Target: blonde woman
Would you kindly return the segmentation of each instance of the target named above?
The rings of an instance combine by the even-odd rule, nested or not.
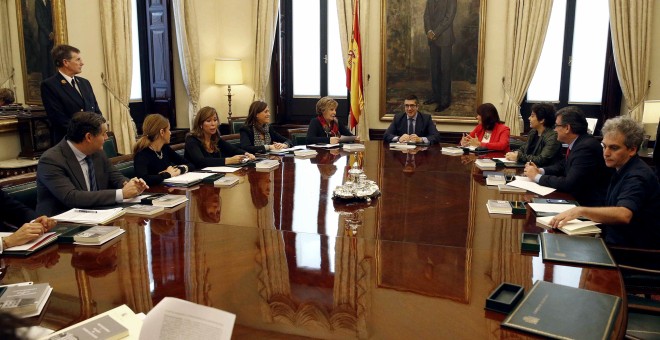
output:
[[[255,156],[224,141],[220,136],[218,129],[219,123],[217,111],[211,107],[204,107],[199,110],[194,119],[191,133],[185,138],[185,158],[198,168],[202,168],[212,166],[221,166],[234,164],[238,164],[246,160],[253,160]]]
[[[335,100],[329,97],[323,97],[316,104],[317,117],[312,119],[309,125],[306,140],[307,144],[325,143],[338,144],[341,136],[353,136],[346,126],[339,123],[336,118],[336,110],[339,104]]]
[[[173,150],[169,146],[171,134],[169,121],[163,116],[159,114],[151,114],[146,117],[143,123],[143,136],[139,139],[134,148],[134,167],[136,176],[145,180],[148,185],[154,185],[162,183],[165,179],[177,176],[194,169],[194,165],[188,162]]]

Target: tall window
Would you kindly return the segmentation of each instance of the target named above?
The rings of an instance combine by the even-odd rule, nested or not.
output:
[[[588,117],[601,118],[603,112],[602,105],[607,99],[603,94],[606,87],[614,85],[606,81],[608,47],[611,55],[611,46],[608,46],[609,38],[609,10],[607,1],[591,0],[554,0],[550,21],[541,56],[523,105],[523,115],[527,117],[532,103],[541,102],[552,102],[559,108],[571,105],[580,106]]]
[[[286,107],[284,111],[285,116],[282,120],[287,123],[296,123],[307,124],[310,118],[315,115],[315,104],[322,96],[331,96],[339,102],[338,115],[344,123],[347,117],[348,108],[346,99],[345,70],[343,62],[339,33],[337,14],[336,1],[332,0],[284,0],[281,9],[281,15],[280,50],[279,65],[276,69],[280,70],[280,96]]]

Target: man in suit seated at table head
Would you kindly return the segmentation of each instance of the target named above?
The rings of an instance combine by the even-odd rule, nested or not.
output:
[[[51,124],[51,131],[53,135],[53,142],[57,143],[66,135],[69,122],[74,113],[81,111],[87,111],[101,114],[100,110],[91,85],[89,81],[76,75],[81,74],[84,63],[80,55],[80,50],[75,47],[68,45],[57,45],[52,49],[51,53],[55,66],[59,70],[54,75],[44,80],[41,84],[41,93],[42,101]]]
[[[411,94],[406,97],[404,101],[404,106],[405,112],[396,114],[392,122],[384,134],[384,140],[387,142],[400,142],[404,143],[409,142],[433,144],[438,143],[440,136],[432,119],[431,115],[419,112],[418,107],[419,102],[417,96]]]
[[[551,223],[554,227],[560,227],[569,221],[578,217],[585,217],[597,222],[603,223],[606,243],[641,248],[660,249],[660,185],[653,171],[637,154],[639,148],[644,137],[644,131],[641,125],[629,117],[616,117],[606,121],[602,129],[603,137],[603,156],[607,167],[616,169],[616,173],[612,177],[607,192],[605,206],[601,207],[576,207],[554,217]]]
[[[539,168],[531,161],[525,167],[524,173],[527,177],[544,186],[554,188],[562,192],[570,193],[581,205],[598,206],[603,204],[608,182],[612,172],[606,167],[602,154],[601,144],[592,136],[587,133],[587,122],[585,116],[579,108],[574,106],[570,106],[561,109],[557,112],[555,122],[555,130],[559,141],[568,145],[566,156],[558,162],[543,168]]]
[[[39,160],[37,171],[37,212],[41,214],[54,215],[72,208],[85,208],[119,204],[126,198],[132,198],[143,192],[148,187],[143,180],[136,178],[129,180],[116,170],[103,151],[103,145],[107,137],[107,125],[103,116],[92,112],[78,112],[73,117],[68,127],[66,138],[43,154]]]

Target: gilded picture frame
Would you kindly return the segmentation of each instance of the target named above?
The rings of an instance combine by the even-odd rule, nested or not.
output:
[[[431,114],[436,122],[468,123],[472,124],[476,123],[476,107],[482,102],[483,90],[483,70],[487,0],[438,0],[436,7],[455,3],[455,13],[451,27],[454,32],[436,33],[432,40],[425,28],[425,14],[429,0],[381,0],[381,66],[380,115],[381,121],[390,121],[396,113],[403,112],[403,100],[409,94],[415,94],[420,101],[419,111]],[[434,91],[431,73],[431,56],[446,56],[446,54],[433,53],[430,41],[436,41],[438,45],[449,45],[451,55],[449,68],[452,74],[450,95],[443,96],[443,103],[432,97],[442,91]],[[438,42],[446,36],[448,43]],[[432,16],[428,17],[440,17],[445,14]],[[432,98],[435,103],[428,103]]]
[[[18,30],[25,103],[29,105],[41,105],[40,83],[44,79],[52,75],[56,72],[50,53],[54,45],[67,43],[65,0],[16,0]]]

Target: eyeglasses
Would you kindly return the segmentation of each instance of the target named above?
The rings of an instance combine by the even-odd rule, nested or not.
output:
[[[404,104],[404,107],[407,108],[413,108],[419,106],[416,104]]]
[[[568,125],[569,124],[555,124],[553,128],[560,127],[564,127]]]

